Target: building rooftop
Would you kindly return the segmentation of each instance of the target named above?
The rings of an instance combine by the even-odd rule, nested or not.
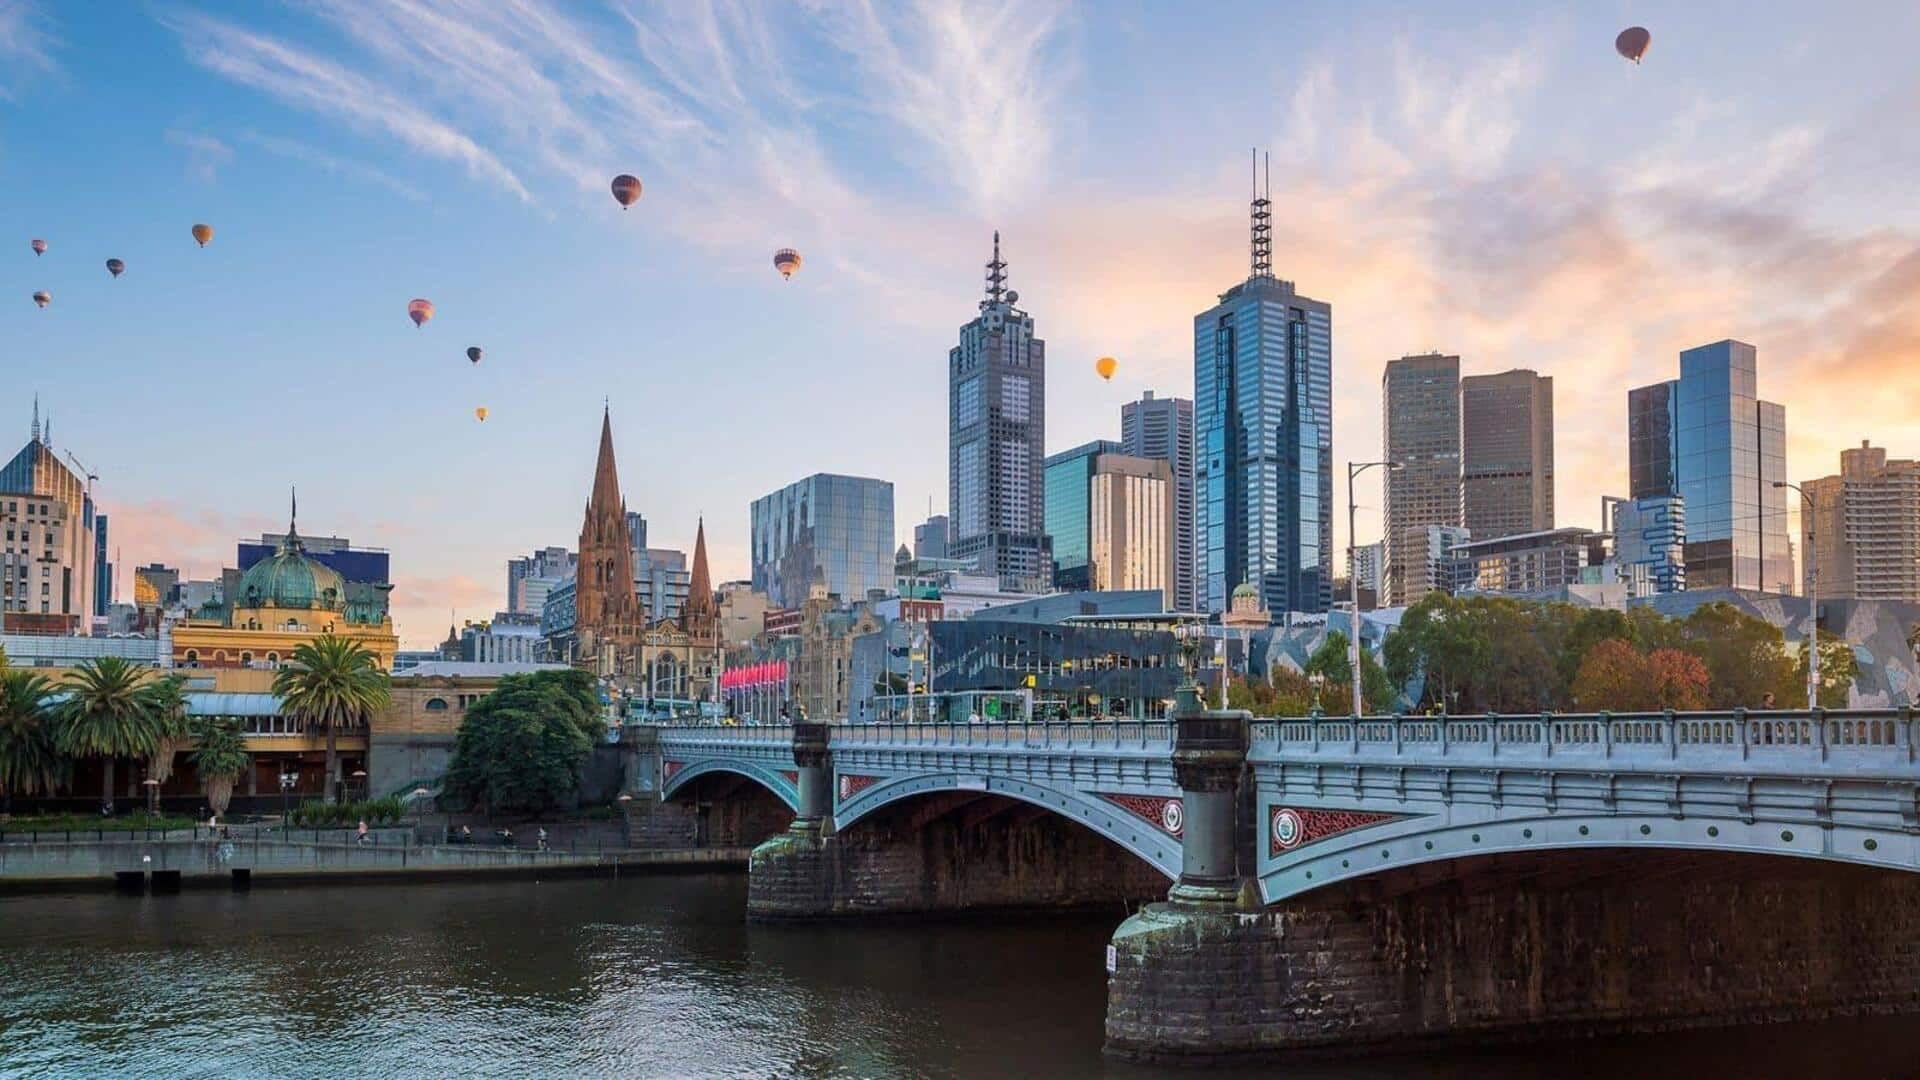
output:
[[[443,661],[424,662],[397,672],[392,676],[396,680],[430,677],[498,678],[506,676],[554,670],[566,670],[569,665],[556,663]]]

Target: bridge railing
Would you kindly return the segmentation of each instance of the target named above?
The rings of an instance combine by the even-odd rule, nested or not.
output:
[[[1878,759],[1913,762],[1920,743],[1912,708],[1872,710],[1751,711],[1453,716],[1321,717],[1261,719],[1253,724],[1253,745],[1288,755],[1466,755],[1595,753],[1608,758],[1617,754],[1681,756],[1825,756],[1830,751],[1865,752]]]
[[[834,744],[1002,747],[1049,749],[1082,747],[1093,748],[1138,749],[1171,745],[1171,723],[1164,720],[1109,720],[1014,723],[899,723],[837,724],[831,728],[831,739]]]

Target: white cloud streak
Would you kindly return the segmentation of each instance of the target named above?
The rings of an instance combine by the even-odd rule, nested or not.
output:
[[[233,161],[235,155],[232,149],[215,136],[169,128],[164,135],[166,142],[189,152],[188,174],[204,182],[211,182],[216,179],[219,168]]]
[[[428,198],[425,192],[370,165],[342,158],[293,139],[251,131],[241,133],[240,139],[275,155],[311,165],[331,175],[373,184],[411,201],[422,202]]]
[[[19,84],[34,73],[50,74],[59,70],[52,55],[55,44],[53,37],[44,27],[45,17],[37,6],[24,0],[0,0],[0,100],[16,100]]]

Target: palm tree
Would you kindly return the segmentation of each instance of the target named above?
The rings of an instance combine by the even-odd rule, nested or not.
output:
[[[187,701],[184,681],[176,676],[169,676],[147,684],[142,688],[143,696],[149,708],[155,731],[155,748],[149,759],[148,777],[157,783],[151,787],[150,810],[157,809],[159,787],[169,780],[173,772],[176,755],[190,743],[192,733],[187,710]]]
[[[209,803],[216,818],[225,814],[229,805],[235,782],[251,764],[251,756],[245,751],[244,740],[238,719],[229,717],[208,717],[196,725],[197,746],[190,756],[201,779]]]
[[[337,731],[343,726],[361,726],[389,702],[389,679],[372,654],[357,641],[329,634],[295,647],[287,665],[274,679],[273,692],[281,698],[282,706],[309,726],[326,730],[326,803],[336,802],[338,783]]]
[[[116,757],[146,757],[156,752],[158,740],[150,696],[142,683],[143,671],[121,658],[109,656],[83,662],[68,675],[63,685],[69,696],[58,708],[59,726],[57,746],[74,757],[101,757],[103,764],[103,812],[112,813],[114,764]]]
[[[9,668],[0,663],[0,796],[10,808],[12,796],[50,793],[64,777],[67,763],[56,747],[54,718],[46,700],[52,688],[48,679],[28,671]]]

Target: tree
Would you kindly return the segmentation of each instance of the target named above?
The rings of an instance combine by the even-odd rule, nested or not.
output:
[[[1337,630],[1328,632],[1323,643],[1310,657],[1305,667],[1306,675],[1321,674],[1325,680],[1322,697],[1323,708],[1334,712],[1351,708],[1351,672],[1350,641],[1346,634]],[[1363,676],[1363,706],[1370,715],[1390,711],[1397,702],[1399,693],[1383,667],[1370,651],[1363,649],[1361,660]]]
[[[337,734],[342,727],[363,726],[390,701],[389,676],[379,668],[375,657],[360,642],[329,633],[295,648],[286,667],[275,676],[272,689],[288,712],[302,719],[309,729],[324,729],[326,786],[324,802],[335,803],[339,781]]]
[[[147,757],[155,752],[158,742],[150,696],[142,685],[143,672],[122,658],[109,656],[83,662],[68,675],[63,685],[69,696],[58,708],[59,724],[57,744],[62,752],[75,757],[101,757],[103,812],[113,812],[114,764],[117,757]]]
[[[245,750],[244,739],[239,719],[230,717],[205,717],[194,725],[197,745],[190,756],[215,817],[224,816],[229,805],[235,782],[251,766],[252,758]]]
[[[1845,708],[1849,702],[1851,686],[1858,675],[1858,662],[1851,645],[1831,632],[1823,629],[1819,632],[1820,668],[1821,681],[1817,700],[1824,709]],[[1798,708],[1805,702],[1808,671],[1808,653],[1803,644],[1793,661],[1791,678],[1777,691],[1777,701],[1784,707]]]
[[[1768,693],[1777,694],[1792,682],[1793,660],[1786,654],[1782,632],[1774,625],[1745,613],[1727,603],[1717,602],[1697,608],[1683,623],[1684,649],[1702,660],[1709,674],[1709,704],[1717,709],[1760,706]]]
[[[1228,683],[1227,705],[1232,709],[1243,709],[1261,717],[1305,716],[1313,709],[1315,696],[1313,687],[1307,676],[1287,668],[1275,668],[1268,679],[1234,677]]]
[[[1394,686],[1411,686],[1416,679],[1423,679],[1420,701],[1432,702],[1444,708],[1457,701],[1456,694],[1465,695],[1462,704],[1471,709],[1479,705],[1471,690],[1475,674],[1486,669],[1489,649],[1484,627],[1465,602],[1438,592],[1426,595],[1406,610],[1399,627],[1385,639],[1383,650],[1386,672]]]
[[[592,751],[598,729],[597,712],[580,697],[578,671],[544,672],[503,677],[496,689],[470,707],[458,731],[442,790],[448,798],[486,807],[488,813],[499,810],[542,810],[555,806],[577,789],[581,768]]]
[[[1645,659],[1626,642],[1618,639],[1602,639],[1593,645],[1582,660],[1571,687],[1572,699],[1582,711],[1648,711],[1657,707],[1651,687],[1648,683]]]
[[[173,775],[175,756],[189,744],[191,735],[184,681],[175,675],[146,684],[141,690],[150,710],[155,732],[155,748],[149,759],[149,778],[156,781],[150,806],[157,806],[158,785],[166,783]]]
[[[1679,711],[1696,711],[1710,708],[1709,674],[1703,662],[1696,656],[1675,648],[1657,648],[1646,654],[1649,679],[1661,706]]]
[[[0,664],[0,797],[10,806],[13,795],[36,795],[50,793],[66,777],[66,762],[57,747],[55,718],[46,701],[52,687],[47,679],[30,671],[13,669]]]

